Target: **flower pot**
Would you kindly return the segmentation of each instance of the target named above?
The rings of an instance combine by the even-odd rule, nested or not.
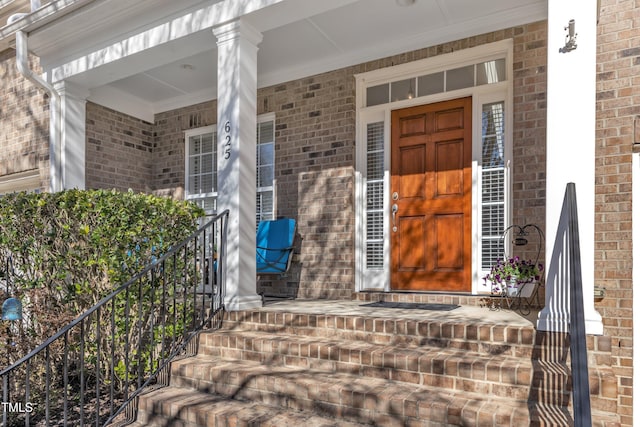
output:
[[[509,297],[515,297],[520,296],[519,294],[520,286],[516,281],[511,281],[506,284],[506,295]]]

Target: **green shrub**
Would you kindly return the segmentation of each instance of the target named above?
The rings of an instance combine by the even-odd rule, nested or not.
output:
[[[2,301],[9,294],[20,299],[24,305],[25,319],[19,332],[20,338],[12,337],[16,344],[11,350],[14,360],[44,340],[127,280],[153,258],[161,254],[195,230],[198,218],[203,214],[201,209],[192,204],[149,195],[103,190],[70,190],[57,193],[13,193],[0,198],[0,270],[4,276],[0,282]],[[0,331],[0,340],[4,338],[7,331]]]

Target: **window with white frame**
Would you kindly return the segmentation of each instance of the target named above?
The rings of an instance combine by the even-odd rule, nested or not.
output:
[[[208,127],[193,129],[185,132],[186,150],[185,180],[186,182],[186,199],[192,201],[205,210],[209,214],[216,210],[217,183],[217,142],[215,126],[208,126]]]
[[[209,215],[216,211],[217,186],[217,139],[215,126],[202,127],[185,131],[186,152],[185,171],[186,193],[186,199],[194,202],[204,209]],[[271,114],[258,117],[256,148],[256,182],[257,190],[256,221],[274,218],[274,184],[275,162],[275,117]]]
[[[504,126],[505,108],[504,101],[482,104],[482,148],[481,171],[482,192],[481,209],[482,220],[481,245],[481,263],[483,271],[490,269],[497,259],[503,257],[503,250],[501,238],[505,226],[506,204],[506,192],[505,187],[506,183]]]
[[[366,151],[366,175],[365,179],[366,185],[366,234],[365,238],[366,268],[380,270],[384,267],[384,143],[384,121],[367,123],[366,136],[367,140]]]
[[[256,164],[257,168],[256,175],[257,196],[256,205],[256,224],[260,221],[274,219],[274,184],[275,162],[275,121],[272,117],[263,121],[259,119],[257,127]]]

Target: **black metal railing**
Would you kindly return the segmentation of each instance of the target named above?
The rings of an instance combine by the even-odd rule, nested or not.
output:
[[[570,345],[573,401],[574,425],[579,426],[591,426],[591,412],[586,340],[581,262],[576,191],[574,183],[569,183],[566,188],[564,205],[567,209],[568,219],[568,237],[570,288]]]
[[[212,322],[223,312],[224,268],[228,214],[225,210],[183,241],[145,267],[127,282],[77,318],[16,363],[0,372],[2,387],[2,426],[33,425],[77,426],[90,425],[98,426],[133,420],[137,409],[137,397],[143,390],[166,383],[169,363],[176,356],[194,354],[197,333]]]

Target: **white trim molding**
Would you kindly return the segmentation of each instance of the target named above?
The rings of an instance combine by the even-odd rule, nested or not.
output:
[[[632,273],[632,288],[635,289],[640,285],[640,144],[637,144],[632,155],[632,258],[633,262]],[[640,390],[640,345],[633,345],[633,390]],[[633,323],[633,342],[636,343],[640,342],[640,325],[638,325],[637,317],[634,316]],[[640,292],[633,291],[633,313],[640,313]],[[640,399],[636,398],[633,401],[633,413],[636,420],[640,417]]]

